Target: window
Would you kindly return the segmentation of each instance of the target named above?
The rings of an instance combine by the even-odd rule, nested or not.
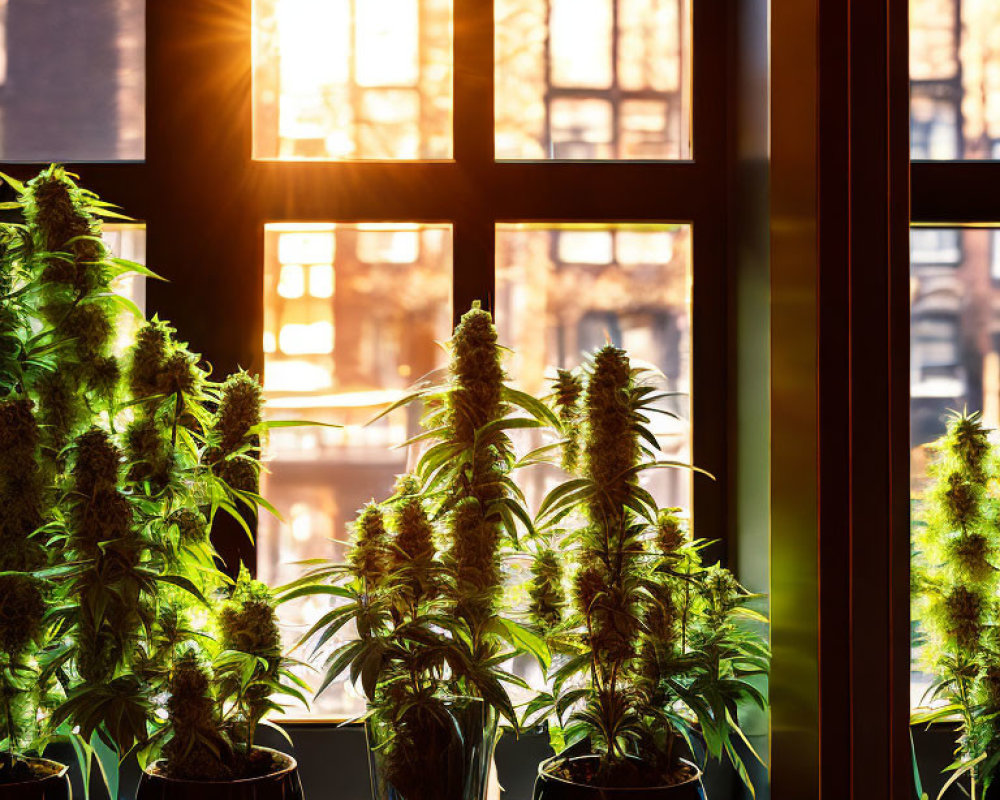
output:
[[[276,583],[294,574],[293,560],[338,554],[345,524],[363,502],[387,489],[407,454],[394,449],[416,420],[403,411],[365,429],[374,409],[443,362],[438,343],[476,299],[493,310],[502,335],[524,358],[510,364],[511,378],[537,391],[548,367],[577,363],[582,351],[611,339],[654,363],[669,386],[683,393],[659,430],[664,448],[718,476],[716,481],[678,476],[652,487],[666,501],[688,505],[706,537],[726,535],[725,106],[716,101],[727,90],[711,53],[722,51],[726,27],[701,5],[686,0],[587,0],[588,15],[574,13],[574,4],[539,0],[255,0],[251,3],[142,3],[140,0],[82,0],[62,15],[64,4],[0,2],[7,78],[0,90],[0,169],[25,179],[51,157],[66,159],[83,182],[145,225],[148,262],[169,280],[142,282],[148,308],[176,325],[219,375],[243,367],[264,375],[268,415],[336,422],[345,428],[276,428],[268,444],[265,487],[285,519],[261,518],[256,544],[224,522],[212,533],[219,552],[235,571],[242,560]],[[63,22],[94,27],[89,42],[108,42],[100,79],[92,79],[72,49],[55,53],[64,80],[47,77],[49,89],[72,93],[68,76],[86,78],[68,104],[47,98],[40,108],[69,114],[88,98],[79,118],[60,117],[62,137],[8,150],[17,77],[32,65],[31,31],[51,32],[51,9],[58,4]],[[344,718],[359,707],[344,687],[328,691],[312,718]],[[314,611],[288,606],[282,623],[291,637]],[[551,52],[540,56],[523,25],[550,37]],[[139,232],[116,232],[121,247],[139,248]],[[150,127],[143,136],[144,97],[148,98]]]
[[[997,231],[983,228],[914,228],[911,236],[910,437],[911,493],[918,502],[927,487],[926,468],[931,454],[927,447],[945,433],[946,420],[954,410],[981,411],[987,429],[1000,429],[1000,319],[997,315],[1000,299],[993,275],[993,242]],[[915,648],[911,703],[918,707],[930,682],[917,665],[919,643]],[[944,260],[939,245],[944,239],[954,243],[955,249],[947,247]],[[958,261],[950,260],[953,252]]]
[[[979,189],[982,184],[994,181],[995,164],[982,163],[1000,154],[1000,18],[996,4],[950,0],[910,0],[911,151],[913,196],[910,263],[910,496],[918,501],[927,486],[928,445],[943,434],[949,413],[964,409],[981,412],[987,429],[1000,429],[1000,273],[997,249],[1000,220],[1000,207],[993,193]],[[918,671],[919,630],[915,630],[910,704],[919,706],[930,679]],[[945,162],[938,164],[920,163],[919,158]]]
[[[407,452],[393,448],[416,433],[419,415],[403,408],[372,425],[365,425],[383,405],[401,398],[414,380],[444,365],[445,353],[437,344],[451,335],[451,226],[401,223],[276,223],[265,229],[264,316],[265,390],[268,416],[275,419],[304,419],[345,425],[341,428],[277,428],[270,436],[262,492],[286,515],[283,523],[268,515],[260,520],[257,549],[259,575],[274,586],[301,574],[294,562],[343,553],[346,528],[364,502],[390,494],[397,475],[407,469]],[[344,718],[359,713],[364,703],[345,679],[318,698],[311,713]],[[321,608],[314,597],[281,608],[284,639],[292,643],[308,628]]]
[[[628,350],[635,361],[651,365],[662,373],[659,381],[665,391],[679,393],[663,409],[677,416],[659,415],[653,421],[664,457],[689,463],[691,451],[690,410],[691,403],[690,230],[689,226],[637,225],[502,225],[497,228],[497,291],[496,312],[500,339],[514,350],[509,370],[522,389],[542,396],[547,393],[553,369],[578,367],[585,355],[609,341]],[[691,507],[690,476],[684,471],[651,472],[644,482],[661,506]],[[537,481],[529,479],[529,500],[548,489],[543,471],[536,471]]]
[[[692,419],[718,413],[724,392],[698,392],[700,360],[721,359],[725,326],[697,323],[712,316],[724,263],[711,238],[722,218],[702,200],[721,176],[723,153],[709,134],[698,146],[708,183],[694,182],[677,171],[691,155],[692,11],[684,0],[589,0],[583,15],[576,1],[500,0],[494,4],[416,0],[327,3],[318,19],[304,0],[257,0],[255,8],[253,155],[267,163],[268,190],[262,193],[262,343],[268,415],[339,423],[342,429],[286,428],[272,432],[265,490],[285,518],[261,520],[256,556],[260,575],[277,582],[296,574],[295,560],[341,554],[347,526],[364,502],[384,495],[407,465],[407,452],[391,449],[414,432],[418,415],[403,409],[368,427],[362,425],[417,378],[443,365],[444,352],[433,343],[448,339],[454,319],[479,299],[494,311],[502,342],[516,351],[507,366],[512,380],[529,391],[545,393],[550,370],[579,364],[583,353],[611,340],[661,370],[664,387],[678,393],[657,425],[666,457],[696,462],[720,475],[721,438],[692,427]],[[678,473],[650,478],[650,488],[662,502],[684,506],[708,529],[716,523],[718,487]],[[350,687],[338,684],[312,708],[312,718],[350,716],[362,705]],[[291,638],[321,609],[292,605],[282,611],[285,630]],[[566,180],[549,172],[551,160],[618,161],[604,170],[591,163]],[[536,469],[528,494],[539,498],[549,476]],[[394,58],[376,64],[370,54],[389,50]],[[628,165],[628,159],[656,160],[656,165]],[[343,163],[302,165],[303,160]]]

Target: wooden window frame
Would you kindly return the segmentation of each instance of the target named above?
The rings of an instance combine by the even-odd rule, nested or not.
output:
[[[727,370],[726,363],[726,142],[725,63],[716,56],[725,49],[724,0],[698,0],[692,11],[693,62],[692,125],[694,161],[498,162],[494,160],[494,65],[493,0],[454,0],[454,159],[450,161],[299,162],[252,159],[252,99],[251,0],[216,0],[212,3],[150,2],[146,12],[146,156],[145,161],[69,164],[86,185],[146,224],[149,264],[170,280],[148,285],[148,309],[171,321],[220,375],[239,366],[262,373],[264,226],[268,222],[384,221],[448,223],[453,226],[453,313],[456,317],[478,298],[490,305],[495,291],[495,224],[509,222],[683,223],[692,225],[692,412],[693,460],[717,478],[694,481],[694,513],[701,536],[725,539]],[[216,544],[232,570],[242,562],[255,566],[254,549],[238,529],[215,531]],[[29,177],[39,164],[0,164],[1,168],[18,177]]]

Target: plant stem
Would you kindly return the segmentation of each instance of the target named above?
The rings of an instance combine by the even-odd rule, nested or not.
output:
[[[5,679],[3,687],[5,712],[7,725],[8,761],[9,768],[13,770],[15,759],[14,743],[15,737],[15,726],[12,714],[12,708],[10,698],[12,687]],[[5,678],[7,670],[5,669]]]
[[[684,604],[682,619],[682,641],[681,654],[686,653],[686,643],[688,616],[690,605],[690,579],[691,573],[690,569],[691,565],[690,559],[686,553],[685,558]]]
[[[171,439],[171,451],[175,450],[176,446],[177,434],[183,399],[182,393],[179,391],[175,393],[175,408],[172,422]]]

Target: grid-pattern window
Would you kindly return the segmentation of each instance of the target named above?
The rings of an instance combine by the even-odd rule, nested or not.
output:
[[[145,73],[125,69],[144,43],[120,14],[144,7],[140,0],[81,0],[77,5],[116,11],[78,22],[98,27],[113,56],[95,80],[68,45],[52,56],[90,91],[115,95],[90,104],[81,124],[61,127],[78,149],[66,153],[40,139],[27,160],[66,157],[81,181],[146,225],[149,264],[169,281],[146,281],[147,306],[180,329],[220,376],[241,367],[263,374],[269,417],[321,420],[344,426],[272,429],[263,486],[285,521],[263,515],[255,543],[234,525],[213,531],[216,548],[235,571],[242,560],[274,584],[298,574],[293,562],[309,556],[338,557],[357,506],[385,492],[410,455],[395,448],[416,426],[415,412],[392,414],[376,425],[361,424],[446,357],[437,343],[449,337],[454,320],[477,300],[493,311],[503,338],[528,358],[509,360],[511,379],[537,392],[550,368],[579,362],[582,353],[610,339],[653,363],[678,396],[659,433],[668,454],[689,458],[718,478],[653,486],[663,501],[687,506],[706,538],[726,536],[726,396],[725,203],[727,176],[725,77],[710,61],[726,42],[716,5],[673,0],[586,0],[586,8],[559,0],[259,0],[251,3],[147,3]],[[31,30],[51,32],[43,21],[28,23],[25,9],[66,11],[63,0],[7,1],[4,23],[6,72],[0,69],[0,167],[19,178],[30,177],[38,166],[13,163],[7,102],[32,59]],[[358,708],[344,685],[333,687],[314,709],[321,716],[342,718]],[[289,642],[316,610],[289,606],[281,611]],[[149,97],[149,136],[129,121],[144,117],[143,93]],[[115,162],[135,151],[144,141],[146,161]],[[69,84],[45,76],[50,88],[70,93]],[[529,28],[543,34],[541,61],[537,39],[521,36]],[[47,109],[71,110],[48,98]],[[38,46],[60,46],[55,35]]]
[[[693,72],[692,11],[686,0],[585,0],[498,0],[491,4],[434,0],[380,0],[381,15],[371,21],[353,0],[330,2],[318,19],[302,0],[258,0],[255,7],[254,152],[277,176],[300,160],[356,162],[307,171],[296,165],[300,189],[285,203],[271,203],[263,245],[263,343],[268,416],[338,423],[344,428],[285,428],[272,431],[264,489],[285,518],[262,520],[257,550],[258,572],[275,583],[294,576],[298,559],[342,556],[350,522],[363,502],[385,495],[413,454],[393,448],[415,432],[418,414],[400,410],[367,427],[363,424],[419,377],[442,366],[452,321],[477,299],[492,308],[503,344],[513,350],[506,366],[512,382],[543,395],[556,368],[579,365],[587,352],[611,340],[656,369],[661,387],[673,394],[656,425],[665,458],[690,462],[697,448],[691,418],[697,415],[695,270],[703,269],[706,298],[722,259],[697,243],[695,191],[675,193],[676,209],[662,203],[672,161],[690,159]],[[691,477],[679,473],[649,477],[649,487],[661,502],[693,511]],[[576,188],[541,172],[550,159],[624,162],[599,178],[586,165]],[[345,681],[331,688],[313,709],[314,715],[342,717],[358,711],[362,701]],[[322,610],[302,603],[281,610],[288,638]],[[396,114],[413,105],[399,125],[370,124],[366,110],[384,101]],[[539,497],[551,476],[538,469],[527,479],[529,499]],[[708,351],[722,343],[722,326],[706,332],[701,346]],[[332,25],[344,48],[316,49]],[[629,158],[661,161],[654,171],[629,169]],[[623,194],[620,208],[598,203],[611,192]],[[390,42],[392,56],[366,70],[373,53],[385,54]],[[707,237],[720,218],[706,214],[702,226]],[[426,82],[429,75],[454,86],[453,93]],[[452,158],[455,163],[409,164],[405,161]],[[533,196],[527,185],[546,186],[546,197]],[[705,162],[710,169],[713,153],[706,137]],[[484,171],[486,153],[499,164]],[[322,69],[303,68],[319,56]],[[538,160],[506,166],[504,159]],[[494,111],[492,127],[480,124]]]

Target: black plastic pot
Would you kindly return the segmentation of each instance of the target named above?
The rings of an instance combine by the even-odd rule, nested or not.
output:
[[[638,788],[607,788],[578,783],[554,775],[548,770],[557,762],[565,759],[561,755],[542,762],[539,767],[534,789],[533,800],[707,800],[701,781],[701,772],[690,762],[686,762],[696,770],[696,776],[683,783],[669,786]],[[592,754],[568,759],[575,762],[598,758]]]
[[[259,750],[268,750],[277,757],[284,766],[264,776],[230,781],[197,781],[170,778],[157,773],[153,764],[141,775],[135,800],[304,800],[297,764],[293,758],[283,753],[265,748],[255,748]]]
[[[68,767],[49,759],[33,758],[26,758],[27,763],[45,766],[51,769],[53,773],[42,778],[31,779],[21,782],[0,784],[0,800],[72,800],[72,791],[68,774]]]

